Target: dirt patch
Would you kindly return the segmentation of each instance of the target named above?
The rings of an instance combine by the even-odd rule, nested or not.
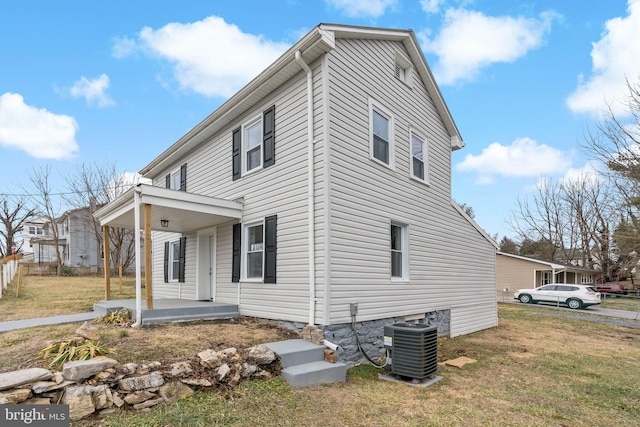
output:
[[[112,348],[117,352],[112,357],[122,363],[132,362],[139,363],[147,363],[154,362],[169,363],[179,360],[189,359],[199,352],[207,349],[220,350],[231,347],[242,349],[269,342],[295,338],[299,338],[298,334],[268,321],[249,317],[239,317],[231,319],[158,324],[147,325],[137,328],[123,327],[94,323],[101,335],[101,342],[106,346]],[[46,346],[46,340],[71,338],[80,323],[63,325],[45,326],[7,332],[0,334],[0,346],[3,350],[3,359],[0,365],[0,372],[33,367],[47,367],[47,363],[41,360],[36,354]]]

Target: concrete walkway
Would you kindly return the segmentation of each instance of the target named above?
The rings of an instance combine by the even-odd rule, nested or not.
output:
[[[42,318],[37,318],[0,322],[0,332],[4,332],[14,330],[28,328],[37,326],[81,322],[92,320],[99,317],[99,313],[89,312],[67,315],[54,316]]]

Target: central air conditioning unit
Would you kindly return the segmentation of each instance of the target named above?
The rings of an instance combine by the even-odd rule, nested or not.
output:
[[[384,327],[384,346],[390,352],[391,372],[394,375],[411,378],[415,381],[420,381],[433,376],[437,370],[437,327],[422,324],[404,323],[395,323]]]

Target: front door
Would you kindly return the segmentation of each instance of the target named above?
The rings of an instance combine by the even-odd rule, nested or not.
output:
[[[209,266],[208,270],[209,278],[209,287],[211,298],[215,302],[216,291],[215,293],[215,235],[209,235],[208,238],[209,253],[208,260]]]
[[[207,300],[215,300],[215,295],[216,289],[215,278],[216,274],[215,267],[216,228],[214,227],[198,231],[197,277],[197,299],[202,301]]]

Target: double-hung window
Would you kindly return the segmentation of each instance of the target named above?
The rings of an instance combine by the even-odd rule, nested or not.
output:
[[[393,167],[393,157],[394,153],[393,140],[394,127],[392,114],[376,103],[371,101],[370,104],[370,152],[371,158],[389,167]]]
[[[238,224],[233,225],[232,248],[232,282],[240,282],[240,280],[255,281],[261,281],[265,283],[276,283],[277,245],[277,215],[264,217],[264,220],[257,223],[251,223],[246,225]]]
[[[408,269],[409,265],[408,260],[408,234],[406,225],[396,223],[392,223],[390,227],[390,239],[391,243],[390,247],[391,251],[391,280],[408,280]]]
[[[182,165],[177,169],[166,175],[165,182],[165,187],[169,189],[177,190],[186,191],[186,173],[187,167],[186,163]]]
[[[174,241],[169,244],[170,248],[170,252],[169,256],[170,260],[169,265],[169,281],[178,281],[179,277],[180,250],[180,241]]]
[[[411,177],[418,180],[426,183],[428,178],[427,159],[427,146],[424,138],[411,129],[410,135],[411,143]]]
[[[165,283],[172,282],[185,282],[186,237],[182,236],[177,240],[165,242],[164,255],[164,279]]]
[[[243,127],[243,140],[244,144],[243,149],[243,157],[245,160],[243,171],[244,173],[249,172],[255,169],[262,167],[262,121],[260,117]]]
[[[259,224],[246,227],[246,241],[245,245],[246,253],[246,268],[245,275],[247,279],[263,279],[264,247],[264,224]]]
[[[237,180],[246,174],[275,164],[275,105],[267,109],[259,116],[253,119],[232,131],[232,179]]]

